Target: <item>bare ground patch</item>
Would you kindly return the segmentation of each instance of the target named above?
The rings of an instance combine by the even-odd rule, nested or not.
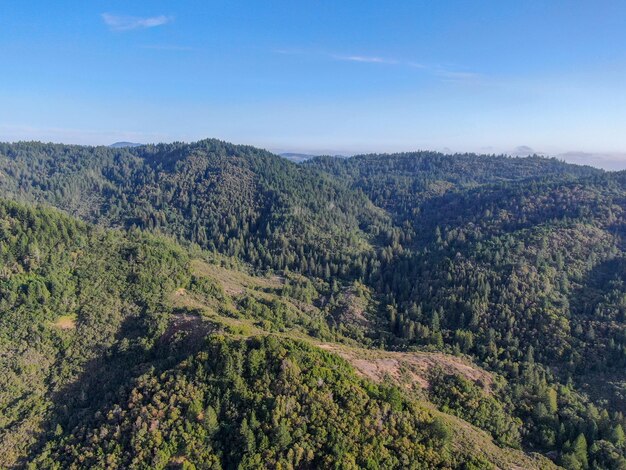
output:
[[[353,365],[359,374],[376,382],[380,382],[390,379],[408,388],[413,388],[417,386],[422,389],[428,389],[431,370],[435,368],[442,368],[446,373],[460,375],[482,386],[486,392],[490,392],[494,377],[488,372],[462,358],[442,353],[414,352],[410,353],[354,349],[350,349],[332,344],[320,344],[320,348],[336,353]]]
[[[76,328],[76,315],[63,315],[56,320],[52,325],[57,328],[64,330],[72,330]]]

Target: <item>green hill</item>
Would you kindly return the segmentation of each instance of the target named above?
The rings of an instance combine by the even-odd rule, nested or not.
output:
[[[11,458],[36,458],[37,466],[68,453],[98,461],[110,454],[128,467],[134,452],[129,441],[110,441],[107,448],[86,441],[112,432],[109,421],[92,419],[97,412],[106,417],[116,404],[125,411],[131,390],[164,374],[177,386],[185,381],[222,381],[221,373],[198,376],[178,370],[176,364],[201,364],[193,356],[213,347],[219,335],[244,358],[268,334],[300,362],[319,347],[342,357],[354,370],[341,379],[363,388],[394,385],[405,400],[450,424],[462,419],[466,437],[459,437],[454,423],[446,445],[424,430],[424,456],[441,444],[449,451],[437,465],[459,466],[464,458],[483,459],[505,469],[527,458],[517,449],[544,454],[565,468],[623,468],[625,464],[626,329],[625,242],[626,180],[623,173],[609,173],[543,158],[420,153],[360,156],[348,159],[320,157],[299,165],[258,149],[211,140],[120,149],[30,143],[0,144],[0,193],[4,198],[49,204],[85,221],[81,222],[47,209],[4,202],[2,328],[4,369],[10,385],[3,397],[3,453]],[[278,447],[255,442],[249,457],[286,466],[330,466],[330,462],[294,460]],[[220,465],[236,465],[229,439],[220,430],[210,448]],[[152,459],[158,453],[172,465],[187,465],[181,448],[149,444]],[[346,445],[357,466],[368,466],[358,456],[372,450],[353,436]],[[380,467],[402,467],[400,453],[392,453]],[[461,441],[482,442],[480,455]],[[376,393],[369,398],[383,407],[390,402]],[[392,435],[402,435],[397,428],[383,428]],[[313,448],[316,437],[302,437]],[[359,405],[347,402],[341,413]],[[264,374],[274,377],[269,362]]]
[[[191,144],[163,144],[130,148],[86,147],[33,143],[0,144],[0,193],[27,201],[46,202],[84,219],[101,225],[143,228],[160,231],[232,256],[238,256],[255,265],[266,267],[297,269],[319,277],[358,274],[366,268],[363,259],[371,250],[370,226],[385,223],[386,217],[361,194],[315,170],[299,166],[280,157],[252,147],[238,146],[215,140],[206,140]]]
[[[462,431],[455,429],[455,417],[436,411],[419,386],[407,388],[392,382],[384,385],[359,377],[348,361],[321,349],[320,339],[309,336],[317,311],[297,288],[299,281],[253,276],[219,258],[211,263],[195,259],[173,242],[138,231],[124,232],[101,229],[75,220],[53,210],[0,201],[1,262],[0,347],[4,385],[0,400],[0,463],[3,467],[58,468],[225,468],[269,466],[279,468],[318,468],[339,465],[343,468],[490,468],[502,462],[526,463],[528,468],[549,468],[549,461],[527,456],[513,448],[499,448],[483,432],[466,422]],[[320,325],[318,336],[341,342],[334,347],[367,361],[367,350]],[[484,443],[480,450],[467,445],[468,437]],[[446,363],[441,357],[432,356],[434,363]],[[268,304],[265,312],[254,305]]]

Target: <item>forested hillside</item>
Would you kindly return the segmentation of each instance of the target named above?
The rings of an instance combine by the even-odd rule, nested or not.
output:
[[[98,368],[105,353],[125,335],[127,353],[144,348],[139,332],[159,331],[165,325],[161,306],[166,292],[189,279],[186,269],[187,256],[183,250],[162,240],[137,232],[126,234],[93,228],[50,209],[35,209],[5,201],[0,203],[0,259],[1,266],[0,293],[0,356],[3,386],[0,396],[0,445],[1,465],[5,466],[21,456],[39,437],[45,429],[45,416],[51,412],[56,397],[66,398],[64,388],[75,380],[86,368]]]
[[[444,193],[451,189],[464,188],[500,182],[509,182],[527,179],[548,178],[562,178],[598,175],[601,171],[593,168],[567,164],[558,160],[539,157],[515,158],[505,156],[466,154],[445,155],[434,152],[417,152],[386,155],[360,155],[348,159],[329,157],[318,157],[305,163],[305,166],[321,169],[348,183],[349,186],[363,190],[376,205],[389,211],[399,221],[412,220],[418,214],[421,202]]]
[[[450,467],[479,468],[546,466],[547,460],[533,460],[517,449],[544,454],[566,469],[626,468],[626,262],[623,237],[626,226],[626,175],[571,165],[552,159],[428,153],[359,156],[348,159],[320,157],[299,165],[255,148],[209,140],[191,144],[172,144],[119,149],[26,143],[0,145],[0,196],[54,206],[88,223],[79,222],[51,210],[4,202],[2,216],[2,357],[10,386],[2,397],[2,442],[7,460],[47,467],[57,461],[80,466],[142,466],[250,467],[327,468],[341,461],[348,468]],[[480,455],[460,448],[451,419],[462,419],[473,439],[493,439],[508,455],[493,449]],[[489,380],[461,375],[444,356],[473,360],[495,377]],[[317,350],[323,341],[348,362]],[[424,374],[418,354],[438,365]],[[220,270],[199,264],[199,259],[221,262]],[[394,388],[370,382],[381,377]],[[356,425],[371,422],[377,432]],[[241,269],[251,270],[244,283]]]
[[[1,260],[0,346],[3,387],[0,397],[0,466],[6,467],[51,468],[280,468],[491,468],[499,462],[525,462],[536,469],[550,466],[546,460],[532,458],[513,448],[501,452],[483,432],[466,423],[473,438],[483,440],[486,449],[475,449],[458,440],[448,415],[435,411],[427,396],[389,384],[381,385],[359,378],[348,362],[317,347],[317,340],[307,334],[315,305],[306,304],[306,292],[318,294],[314,287],[303,288],[301,281],[255,277],[238,270],[234,261],[221,260],[227,267],[192,258],[203,252],[188,253],[171,241],[134,230],[127,233],[93,227],[54,211],[0,200]],[[315,335],[342,341],[341,335],[321,331]],[[296,304],[312,314],[299,321]],[[487,396],[480,392],[477,397],[488,402]]]
[[[296,165],[270,153],[251,147],[234,145],[215,140],[206,140],[191,144],[165,144],[132,148],[86,147],[32,143],[0,144],[0,191],[5,195],[29,201],[46,202],[84,219],[104,225],[142,228],[161,231],[198,244],[202,247],[242,258],[256,266],[295,269],[320,277],[359,275],[366,269],[364,258],[371,251],[370,238],[364,231],[376,233],[373,227],[387,223],[384,213],[373,206],[366,197],[315,170]]]

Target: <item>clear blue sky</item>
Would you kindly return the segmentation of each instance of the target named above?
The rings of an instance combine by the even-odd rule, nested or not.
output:
[[[274,149],[311,152],[344,152],[412,150],[420,148],[483,151],[512,151],[521,145],[552,154],[570,151],[618,155],[626,151],[626,1],[361,1],[156,1],[31,1],[23,2],[4,1],[0,7],[0,140],[30,139],[99,144],[128,140],[143,142],[185,140],[212,137]]]

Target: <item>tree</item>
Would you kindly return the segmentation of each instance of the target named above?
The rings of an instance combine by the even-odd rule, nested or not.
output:
[[[581,468],[586,469],[588,468],[587,441],[584,434],[582,432],[574,441],[572,447],[572,454],[575,459],[581,464]]]

